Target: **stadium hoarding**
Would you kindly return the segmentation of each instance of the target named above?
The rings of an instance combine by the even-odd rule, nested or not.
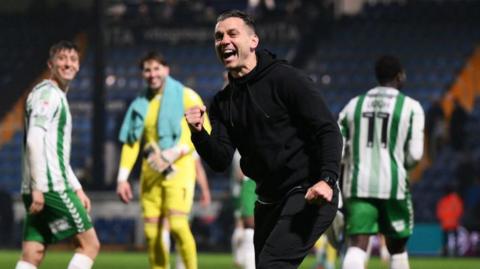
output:
[[[165,43],[170,44],[175,44],[189,42],[196,42],[200,43],[207,42],[213,42],[213,31],[212,27],[201,26],[193,27],[177,27],[153,26],[133,26],[116,25],[107,27],[105,35],[105,44],[114,46],[129,45],[139,45]],[[297,27],[292,24],[284,22],[276,23],[264,24],[257,26],[257,33],[265,42],[286,42],[298,40],[300,34]]]

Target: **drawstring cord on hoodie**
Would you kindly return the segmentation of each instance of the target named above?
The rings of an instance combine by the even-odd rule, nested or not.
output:
[[[257,107],[257,108],[261,110],[261,111],[264,115],[266,118],[270,118],[270,115],[267,113],[265,111],[256,101],[254,97],[253,99],[253,95],[250,90],[248,83],[246,85],[248,96],[249,94],[249,97],[252,101]]]
[[[232,107],[234,90],[236,89],[236,85],[232,83],[231,84],[231,89],[229,99],[229,120],[232,127],[234,128]],[[253,95],[248,84],[246,84],[247,92],[248,95],[250,99],[254,104],[263,114],[266,118],[270,118],[271,116],[258,104],[253,96]]]
[[[232,108],[234,90],[236,89],[236,85],[232,83],[231,84],[231,90],[229,98],[229,120],[232,127],[234,127],[233,119],[233,115]],[[258,104],[253,96],[253,95],[248,84],[249,83],[245,84],[247,89],[247,93],[249,97],[252,102],[263,114],[266,118],[270,118],[271,116]]]

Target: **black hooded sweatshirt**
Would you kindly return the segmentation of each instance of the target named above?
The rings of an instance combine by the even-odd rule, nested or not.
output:
[[[257,51],[257,66],[245,76],[240,78],[229,77],[230,83],[221,91],[216,94],[208,112],[212,127],[210,136],[204,129],[200,132],[192,132],[192,139],[197,151],[212,169],[222,171],[229,167],[236,147],[241,155],[240,166],[245,175],[253,179],[257,184],[256,192],[263,199],[271,201],[279,200],[294,187],[299,186],[308,187],[327,177],[336,180],[338,176],[342,145],[342,138],[337,124],[312,80],[299,70],[289,65],[284,61],[276,60],[274,55],[267,51]]]

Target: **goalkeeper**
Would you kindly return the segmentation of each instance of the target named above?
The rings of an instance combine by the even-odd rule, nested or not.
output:
[[[146,90],[130,104],[121,127],[119,138],[123,144],[117,181],[117,194],[124,203],[128,203],[133,197],[131,187],[127,180],[136,160],[139,155],[143,156],[141,172],[140,195],[142,212],[144,220],[144,228],[149,256],[150,269],[169,268],[169,251],[168,242],[169,232],[173,235],[187,269],[197,269],[197,255],[195,242],[188,223],[188,215],[192,207],[195,182],[195,160],[193,154],[194,148],[190,140],[190,132],[186,122],[183,118],[185,110],[195,105],[203,105],[201,98],[193,91],[169,76],[169,68],[165,60],[158,54],[150,51],[140,62],[140,68],[144,79],[148,86]]]

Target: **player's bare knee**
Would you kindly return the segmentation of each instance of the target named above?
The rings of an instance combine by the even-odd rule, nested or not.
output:
[[[365,251],[367,250],[369,242],[369,236],[367,235],[354,235],[350,237],[350,246],[353,246],[358,247]]]
[[[76,240],[75,239],[77,246],[77,252],[83,253],[93,259],[97,256],[100,250],[100,243],[97,236],[96,235],[95,231],[92,229],[88,231],[81,234],[77,235]]]
[[[22,260],[29,263],[34,265],[38,267],[41,263],[43,259],[44,256],[43,255],[39,255],[31,253],[30,254],[24,255],[23,254],[21,260]]]
[[[89,244],[89,251],[96,257],[100,251],[101,245],[97,237],[95,237]]]
[[[43,245],[39,244],[31,243],[24,244],[24,245],[21,259],[29,263],[33,264],[37,266],[40,264],[43,259],[45,255],[45,248]]]
[[[243,223],[245,228],[252,228],[253,230],[254,226],[254,218],[252,217],[244,217],[243,219]]]
[[[96,235],[91,237],[85,242],[85,246],[83,247],[88,255],[89,256],[93,259],[94,258],[98,255],[99,251],[100,251],[101,245]]]
[[[98,254],[100,250],[100,244],[97,244],[93,243],[77,249],[78,254],[79,253],[81,253],[87,256],[93,260],[95,259]]]

